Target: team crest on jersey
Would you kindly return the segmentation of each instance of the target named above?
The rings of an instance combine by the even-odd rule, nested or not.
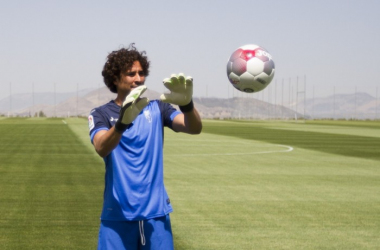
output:
[[[88,123],[90,131],[91,130],[94,128],[94,122],[93,117],[91,114],[88,118]]]
[[[151,123],[152,121],[152,119],[151,114],[149,110],[145,110],[144,113],[144,115],[148,122]]]

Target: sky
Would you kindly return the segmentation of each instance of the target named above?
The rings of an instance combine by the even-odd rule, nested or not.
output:
[[[282,92],[290,96],[297,92],[310,96],[325,96],[337,93],[367,92],[375,97],[380,87],[380,80],[376,75],[380,70],[380,0],[320,0],[316,1],[294,0],[219,0],[182,0],[146,0],[142,1],[112,0],[105,1],[95,0],[69,0],[65,1],[51,0],[20,0],[2,1],[0,11],[0,87],[0,99],[19,93],[55,92],[74,92],[80,89],[104,87],[101,72],[108,53],[134,43],[138,50],[145,50],[151,63],[150,74],[146,81],[147,88],[160,92],[166,91],[161,81],[175,72],[193,76],[194,82],[194,96],[224,98],[243,95],[231,87],[226,74],[226,64],[232,52],[239,47],[248,44],[256,44],[265,48],[271,54],[276,66],[275,76],[271,84],[263,91],[246,95],[259,97]]]

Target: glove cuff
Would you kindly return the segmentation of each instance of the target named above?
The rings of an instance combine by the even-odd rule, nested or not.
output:
[[[183,106],[179,106],[180,110],[184,113],[189,112],[191,112],[194,108],[193,100],[191,100],[189,104],[188,102],[188,104]]]
[[[130,124],[124,124],[120,122],[119,123],[119,119],[115,124],[115,129],[117,132],[122,134],[123,133],[132,125]]]

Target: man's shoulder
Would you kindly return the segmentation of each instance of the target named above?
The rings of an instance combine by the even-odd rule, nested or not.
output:
[[[120,107],[113,101],[111,101],[107,103],[93,109],[90,113],[89,118],[88,116],[89,121],[90,133],[93,129],[102,128],[109,128],[114,125],[114,122],[117,121],[119,114]]]
[[[97,107],[91,110],[90,114],[95,113],[103,113],[116,112],[114,111],[119,112],[119,108],[116,103],[112,100],[111,101],[107,103]]]

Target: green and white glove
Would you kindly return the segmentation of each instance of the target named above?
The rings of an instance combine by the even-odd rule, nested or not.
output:
[[[183,73],[177,74],[172,74],[170,78],[164,78],[163,82],[166,88],[170,90],[171,92],[167,94],[162,94],[160,97],[161,101],[178,105],[182,112],[190,112],[193,108],[192,96],[193,94],[193,80],[191,76],[186,77]]]
[[[115,125],[115,129],[120,133],[123,133],[130,125],[139,114],[143,108],[147,106],[149,102],[149,99],[144,97],[145,98],[140,98],[141,95],[146,91],[147,87],[143,85],[133,89],[127,96],[121,106],[120,114],[118,120]]]

